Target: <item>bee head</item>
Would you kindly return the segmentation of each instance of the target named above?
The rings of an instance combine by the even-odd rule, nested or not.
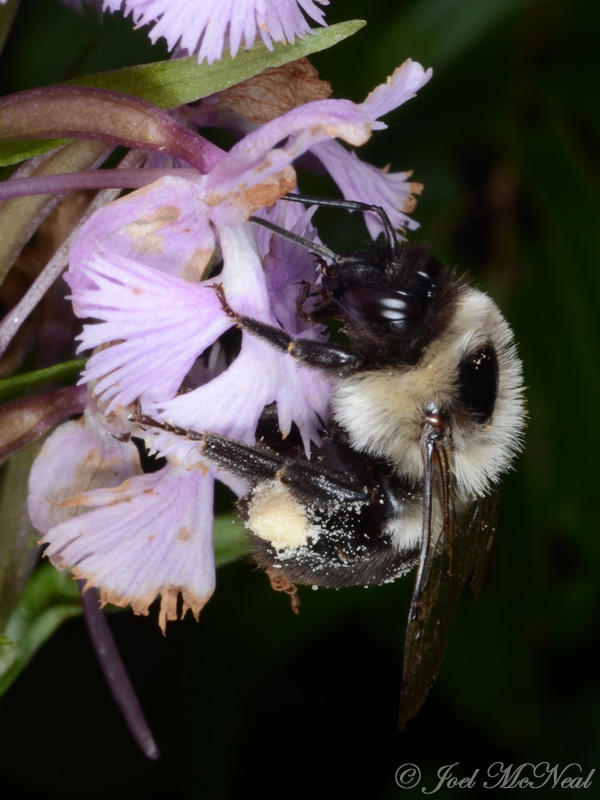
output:
[[[466,500],[484,495],[499,479],[520,447],[524,415],[521,365],[516,353],[512,332],[494,302],[485,294],[451,278],[445,273],[431,278],[432,289],[424,320],[410,344],[388,332],[381,342],[376,360],[365,359],[365,368],[337,382],[333,402],[335,420],[347,431],[352,446],[375,457],[390,459],[398,473],[419,483],[423,477],[422,432],[431,408],[437,408],[446,417],[452,460],[451,466],[457,491]],[[410,351],[411,359],[393,358],[394,348],[398,354]],[[442,308],[437,301],[440,292],[446,297]]]
[[[338,308],[338,317],[344,321],[344,330],[351,340],[353,351],[360,353],[370,364],[415,364],[425,344],[436,336],[446,324],[451,313],[455,291],[454,280],[424,245],[401,245],[391,260],[388,250],[374,247],[367,251],[340,257],[331,264],[322,265],[323,287]]]

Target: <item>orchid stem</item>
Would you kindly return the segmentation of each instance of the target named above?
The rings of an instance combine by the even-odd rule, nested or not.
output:
[[[177,175],[187,178],[192,178],[198,175],[198,171],[188,168],[179,168],[161,169],[157,168],[133,169],[118,169],[84,170],[77,172],[52,175],[40,175],[23,178],[17,178],[3,182],[0,186],[0,201],[26,196],[64,193],[70,191],[107,189],[108,188],[134,189],[143,187],[165,176]]]
[[[104,614],[100,607],[97,591],[93,588],[83,589],[84,581],[79,581],[84,616],[92,644],[111,693],[124,718],[126,724],[132,736],[146,757],[155,760],[160,757],[160,752],[154,739],[124,665]]]

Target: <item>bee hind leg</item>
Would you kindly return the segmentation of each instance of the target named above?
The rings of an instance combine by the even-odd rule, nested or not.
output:
[[[275,477],[276,473],[283,466],[284,459],[274,451],[264,446],[251,446],[218,434],[207,432],[199,432],[156,419],[138,412],[129,416],[132,420],[145,428],[153,428],[163,430],[199,443],[199,450],[207,459],[237,476],[255,482]]]

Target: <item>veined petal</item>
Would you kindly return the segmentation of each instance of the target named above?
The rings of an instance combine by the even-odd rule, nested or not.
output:
[[[317,7],[316,3],[311,0],[279,0],[279,2],[266,2],[264,9],[264,23],[259,22],[260,31],[264,42],[268,48],[272,42],[266,40],[266,34],[273,41],[286,41],[292,44],[296,37],[302,38],[305,33],[310,32],[310,27],[301,11],[321,25],[326,25],[324,11]],[[330,0],[316,0],[322,5],[328,5]]]
[[[277,352],[268,344],[244,333],[241,352],[227,370],[205,385],[163,403],[143,403],[143,412],[155,418],[199,433],[210,432],[219,433],[239,441],[253,443],[257,424],[264,407],[273,402],[277,403],[280,429],[285,436],[289,432],[292,421],[297,424],[303,439],[306,452],[310,453],[310,441],[319,442],[320,420],[326,421],[330,389],[328,378],[301,366],[291,356]],[[157,430],[148,432],[147,442],[160,453],[189,467],[206,463],[195,442]]]
[[[43,533],[78,513],[78,508],[64,505],[73,496],[98,487],[110,487],[118,485],[127,479],[142,472],[137,449],[133,443],[115,438],[116,432],[103,416],[89,408],[80,419],[62,424],[47,439],[35,460],[30,474],[28,504],[30,517],[37,530]]]
[[[256,425],[265,405],[272,401],[272,388],[274,380],[274,363],[279,356],[266,344],[253,337],[244,334],[240,353],[225,371],[206,384],[165,402],[143,402],[142,407],[143,412],[161,421],[169,422],[193,431],[221,433],[239,441],[253,442]],[[183,462],[188,466],[205,462],[198,451],[197,443],[157,431],[151,443],[162,454]]]
[[[77,315],[103,320],[99,323],[84,326],[78,350],[94,348],[102,344],[112,345],[94,353],[88,361],[82,378],[83,382],[97,381],[93,392],[107,404],[107,413],[119,406],[126,406],[138,398],[166,399],[174,395],[197,357],[233,323],[223,313],[214,291],[205,284],[190,283],[178,277],[141,265],[125,256],[113,255],[109,258],[96,255],[80,266],[81,273],[95,288],[74,291],[73,300]]]
[[[270,382],[267,378],[272,348],[255,338],[244,334],[240,353],[229,368],[208,383],[190,392],[170,399],[165,397],[160,400],[144,399],[143,406],[144,413],[187,429],[222,433],[246,441],[252,441],[258,419],[268,400]],[[220,238],[223,257],[223,268],[220,278],[228,302],[234,310],[245,315],[273,324],[265,280],[252,232],[249,225],[221,229]],[[157,434],[161,453],[169,455],[187,463],[194,462],[194,445],[184,439]],[[228,327],[234,323],[223,314]],[[261,361],[263,355],[267,356],[267,364]]]
[[[321,443],[319,431],[328,420],[331,379],[326,375],[302,366],[288,354],[282,354],[279,361],[280,375],[279,381],[274,387],[274,400],[277,404],[279,426],[284,436],[289,433],[292,421],[298,426],[303,442],[306,455],[310,456],[310,442]]]
[[[223,285],[228,301],[237,312],[269,322],[273,321],[269,314],[269,299],[261,261],[258,254],[254,234],[254,225],[249,223],[234,228],[224,227],[219,230],[219,238],[223,260],[223,268],[219,280]]]
[[[412,211],[416,203],[414,195],[419,193],[422,188],[421,184],[408,181],[411,172],[390,173],[363,161],[353,152],[348,152],[337,140],[319,144],[310,150],[320,160],[340,189],[346,199],[359,201],[380,206],[386,211],[394,228],[407,228],[414,231],[420,225],[408,216],[406,212]],[[369,232],[374,239],[382,230],[382,225],[378,216],[370,211],[363,214]]]
[[[151,603],[160,594],[159,624],[164,633],[167,621],[177,619],[178,596],[182,594],[182,617],[189,608],[196,618],[214,590],[215,572],[212,542],[212,509],[213,479],[198,471],[188,471],[168,465],[158,472],[136,476],[113,488],[92,490],[71,498],[68,504],[95,508],[48,530],[42,542],[48,545],[45,554],[59,570],[71,569],[75,577],[98,589],[102,602],[123,606],[130,605],[136,614],[147,614]]]
[[[314,254],[309,250],[263,227],[256,226],[255,236],[267,283],[273,316],[290,335],[296,336],[302,333],[308,338],[326,338],[324,334],[325,328],[309,323],[299,316],[297,305],[303,291],[303,285],[307,283],[314,286],[320,278],[320,272]],[[318,234],[311,221],[317,207],[306,208],[297,203],[282,200],[270,209],[264,209],[258,216],[278,225],[285,230],[295,233],[312,242],[319,242]],[[308,311],[314,303],[314,298],[305,302],[305,307]]]

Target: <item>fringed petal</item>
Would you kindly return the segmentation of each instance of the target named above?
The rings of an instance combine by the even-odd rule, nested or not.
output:
[[[189,608],[196,618],[214,590],[215,572],[212,538],[212,513],[213,479],[200,471],[186,471],[168,465],[158,472],[136,476],[113,488],[98,489],[78,494],[63,504],[68,507],[90,507],[94,509],[51,528],[41,541],[49,546],[44,553],[59,570],[71,569],[75,577],[98,589],[102,602],[123,606],[130,605],[136,614],[147,614],[151,604],[160,593],[159,624],[164,633],[166,622],[178,618],[178,596],[182,597],[181,617]]]
[[[419,194],[422,189],[422,185],[408,180],[410,172],[391,173],[360,160],[356,154],[348,151],[335,140],[315,146],[312,151],[322,163],[338,186],[346,199],[359,201],[380,206],[386,211],[394,228],[415,230],[419,227],[418,223],[407,216],[407,212],[412,211],[416,204],[415,194]],[[368,211],[363,215],[371,237],[376,238],[382,230],[382,224],[378,215]]]
[[[310,30],[305,14],[321,25],[325,24],[323,11],[311,0],[201,0],[124,0],[124,12],[132,15],[137,26],[153,24],[149,36],[152,42],[164,36],[170,51],[178,47],[197,55],[200,64],[205,58],[209,64],[221,58],[223,51],[228,48],[233,58],[236,54],[243,39],[245,48],[251,47],[259,34],[266,46],[272,50],[273,41],[286,41],[290,43]],[[115,11],[121,9],[121,0],[104,0],[104,8]],[[327,5],[329,0],[316,0],[321,5]]]
[[[111,255],[110,259],[96,255],[80,268],[85,277],[95,288],[75,292],[73,296],[78,315],[100,319],[102,323],[85,326],[80,337],[79,351],[105,344],[111,345],[95,352],[87,363],[82,381],[96,381],[93,392],[107,405],[107,412],[128,405],[138,398],[165,399],[173,396],[197,357],[233,323],[223,313],[214,291],[206,285],[189,283],[180,278],[144,266],[123,256]]]

